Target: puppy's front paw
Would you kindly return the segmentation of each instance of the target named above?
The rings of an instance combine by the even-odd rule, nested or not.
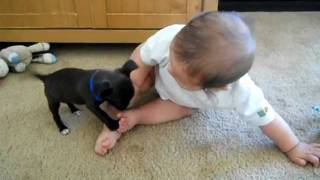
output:
[[[64,129],[61,131],[59,132],[64,136],[65,136],[69,134],[70,132],[71,131],[67,128],[65,129]]]
[[[72,113],[76,115],[76,116],[80,116],[81,114],[81,112],[79,110]]]

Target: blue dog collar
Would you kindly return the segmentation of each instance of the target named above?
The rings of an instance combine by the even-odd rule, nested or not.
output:
[[[104,101],[103,100],[101,97],[102,96],[96,95],[95,96],[94,89],[94,84],[93,86],[94,79],[96,75],[99,71],[97,70],[91,75],[89,83],[90,92],[90,95],[94,97],[96,103],[100,103]]]

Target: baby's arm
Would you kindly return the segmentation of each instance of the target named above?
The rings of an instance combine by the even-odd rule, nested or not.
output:
[[[256,125],[260,126],[264,134],[274,141],[274,142],[279,148],[283,152],[287,155],[290,160],[299,165],[304,166],[307,162],[311,162],[315,166],[319,166],[320,148],[320,144],[307,144],[300,142],[291,129],[288,125],[279,114],[277,114],[265,98],[263,93],[261,89],[257,86],[255,84],[247,74],[238,81],[234,87],[233,96],[236,109],[239,113],[245,115],[250,122]]]
[[[286,154],[290,160],[299,165],[304,166],[308,162],[312,163],[313,165],[317,167],[319,166],[320,148],[320,144],[308,144],[300,142],[286,122],[285,122],[281,116],[276,113],[276,115],[275,119],[268,124],[260,127],[265,135],[266,135],[278,146],[280,150]]]
[[[138,66],[139,67],[130,74],[130,78],[132,81],[135,88],[136,95],[137,94],[147,90],[153,85],[154,81],[154,70],[153,66],[149,66],[144,64],[141,59],[140,50],[140,49],[142,45],[141,43],[133,52],[130,57]]]

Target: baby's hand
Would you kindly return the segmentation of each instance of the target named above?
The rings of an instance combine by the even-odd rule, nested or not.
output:
[[[287,152],[286,153],[286,154],[290,160],[294,162],[296,164],[302,166],[304,166],[309,162],[313,164],[313,166],[317,167],[319,166],[320,150],[320,144],[312,143],[314,144],[308,144],[300,142],[297,146]]]

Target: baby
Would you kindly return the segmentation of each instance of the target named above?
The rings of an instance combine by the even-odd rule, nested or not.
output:
[[[96,153],[102,155],[112,148],[123,133],[129,130],[138,124],[156,124],[179,119],[191,115],[194,109],[207,109],[216,107],[233,109],[242,115],[249,122],[261,128],[264,134],[269,137],[290,160],[299,165],[303,166],[310,162],[315,166],[319,166],[320,144],[308,144],[300,142],[288,125],[266,100],[261,90],[250,78],[248,74],[254,59],[255,49],[255,41],[250,31],[244,22],[236,13],[214,12],[205,12],[195,17],[185,25],[173,25],[163,28],[152,36],[144,43],[138,46],[134,51],[131,57],[140,67],[132,72],[130,76],[134,84],[136,93],[135,98],[153,86],[161,97],[137,108],[133,108],[124,112],[111,111],[120,119],[118,132],[113,132],[104,127],[97,140],[95,149]]]

